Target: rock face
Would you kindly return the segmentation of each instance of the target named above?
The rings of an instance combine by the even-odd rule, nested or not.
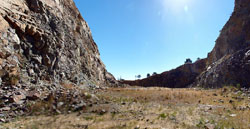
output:
[[[223,28],[220,35],[216,41],[216,45],[205,60],[205,63],[201,63],[202,65],[201,69],[198,72],[196,71],[189,70],[189,72],[186,72],[185,65],[177,68],[177,69],[162,73],[162,74],[145,79],[137,81],[125,81],[126,84],[146,86],[153,86],[176,87],[182,87],[197,86],[209,88],[217,88],[230,85],[234,86],[239,85],[243,87],[250,87],[250,55],[249,57],[250,49],[250,0],[235,0],[235,6],[234,11],[231,16],[229,20]],[[190,64],[190,67],[194,67],[196,64]],[[149,85],[145,83],[151,84]]]
[[[0,123],[5,122],[18,115],[23,115],[32,110],[29,105],[37,101],[47,102],[53,97],[52,110],[60,113],[55,106],[65,104],[61,100],[65,100],[72,109],[85,107],[83,101],[87,101],[82,92],[82,90],[100,89],[104,86],[117,85],[115,78],[105,68],[105,66],[101,60],[97,46],[92,37],[91,32],[86,22],[82,17],[72,0],[1,0],[0,3]]]
[[[219,60],[208,66],[207,70],[205,71],[200,75],[199,76],[196,81],[193,85],[208,88],[219,88],[225,86],[235,86],[240,85],[240,86],[249,88],[250,86],[250,79],[249,81],[250,75],[250,47],[246,48],[238,51],[231,55],[225,56]]]
[[[216,41],[216,44],[212,52],[208,54],[207,70],[205,71],[199,76],[194,84],[202,87],[213,88],[218,87],[222,87],[228,85],[232,85],[234,86],[239,85],[243,87],[250,87],[250,58],[249,56],[250,48],[250,0],[235,0],[235,6],[234,11],[231,16],[229,20],[223,28],[220,35]]]
[[[248,0],[235,0],[235,7],[233,12],[229,20],[223,28],[220,35],[216,41],[216,44],[211,53],[209,53],[208,58],[208,63],[209,65],[219,60],[225,56],[233,54],[238,51],[245,48],[250,46],[250,14],[249,16],[250,8],[250,1]]]
[[[82,17],[72,0],[1,0],[0,3],[0,60],[0,72],[1,82],[3,86],[12,85],[17,85],[18,83],[29,84],[38,84],[43,81],[46,82],[56,82],[60,83],[66,81],[79,85],[97,85],[110,84],[110,82],[116,83],[114,77],[106,70],[104,65],[100,58],[100,55],[97,46],[92,37],[91,32],[86,22]]]

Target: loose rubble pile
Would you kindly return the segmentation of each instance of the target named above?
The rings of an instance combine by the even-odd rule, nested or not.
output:
[[[80,111],[86,107],[94,104],[98,102],[99,98],[97,98],[94,94],[94,92],[98,89],[92,90],[87,90],[79,89],[79,87],[66,88],[59,86],[58,85],[55,91],[51,90],[41,91],[40,88],[29,89],[13,87],[11,88],[17,88],[15,89],[10,89],[0,90],[0,122],[7,122],[18,116],[22,116],[33,115],[32,113],[56,114],[66,113],[70,113],[76,111]],[[36,112],[33,111],[35,110]]]

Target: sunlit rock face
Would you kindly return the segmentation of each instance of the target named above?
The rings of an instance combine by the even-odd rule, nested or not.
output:
[[[0,63],[1,85],[18,85],[18,83],[39,85],[41,82],[56,83],[60,83],[66,81],[79,85],[105,85],[111,82],[115,83],[115,79],[105,68],[105,66],[101,60],[98,48],[92,37],[89,27],[86,22],[82,17],[72,0],[1,0],[0,3],[0,50]]]
[[[250,1],[248,0],[236,0],[235,2],[235,6],[234,11],[231,16],[229,20],[223,28],[220,35],[216,41],[216,44],[214,48],[210,54],[209,52],[208,59],[209,59],[208,64],[210,64],[220,59],[224,56],[232,54],[242,49],[250,46]]]

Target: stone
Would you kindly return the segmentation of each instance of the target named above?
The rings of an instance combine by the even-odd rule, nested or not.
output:
[[[38,31],[37,31],[34,36],[35,40],[40,41],[42,40],[42,33]]]
[[[6,123],[5,122],[7,121],[5,119],[1,118],[0,117],[0,122]]]
[[[41,95],[38,91],[34,90],[32,91],[28,91],[26,97],[28,98],[26,99],[33,100],[37,100],[41,98]]]
[[[208,123],[209,124],[205,124],[205,129],[215,129],[215,125]]]
[[[17,104],[21,104],[25,101],[22,100],[26,99],[26,96],[23,94],[19,94],[21,95],[13,95],[10,99],[10,101],[15,103]]]
[[[34,36],[36,33],[36,27],[31,25],[27,25],[25,31],[26,33],[32,36]]]
[[[9,107],[2,107],[4,108],[0,108],[0,111],[8,111],[12,109]]]
[[[12,38],[13,41],[15,41],[15,43],[19,45],[20,44],[20,40],[18,36],[16,35],[18,34],[14,34],[14,36]]]
[[[58,104],[57,102],[57,107],[59,108],[63,106],[65,104],[63,102],[59,102]]]
[[[219,100],[220,103],[224,103],[224,100],[220,99]]]
[[[6,32],[9,27],[9,25],[7,21],[0,15],[0,26],[1,24],[0,29],[0,35],[1,37],[1,33]]]
[[[236,114],[232,114],[229,116],[233,117],[238,116]]]
[[[40,56],[35,56],[31,58],[36,61],[40,64],[42,64],[42,57]]]
[[[205,112],[211,111],[213,108],[210,106],[206,106],[205,108]]]
[[[74,110],[75,111],[80,111],[84,109],[85,107],[86,109],[87,104],[83,102],[82,102],[79,104],[75,105]]]
[[[140,126],[138,125],[133,129],[140,129]]]

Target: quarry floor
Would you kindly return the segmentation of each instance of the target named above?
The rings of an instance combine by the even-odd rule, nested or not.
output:
[[[21,128],[26,129],[200,129],[233,129],[250,129],[250,98],[239,91],[230,91],[230,89],[205,90],[191,89],[179,89],[157,88],[147,88],[131,87],[129,88],[111,88],[96,91],[96,95],[99,99],[99,102],[87,107],[83,110],[78,112],[55,115],[41,115],[21,117],[17,118],[12,122],[0,125],[0,129],[2,128],[17,129]]]

